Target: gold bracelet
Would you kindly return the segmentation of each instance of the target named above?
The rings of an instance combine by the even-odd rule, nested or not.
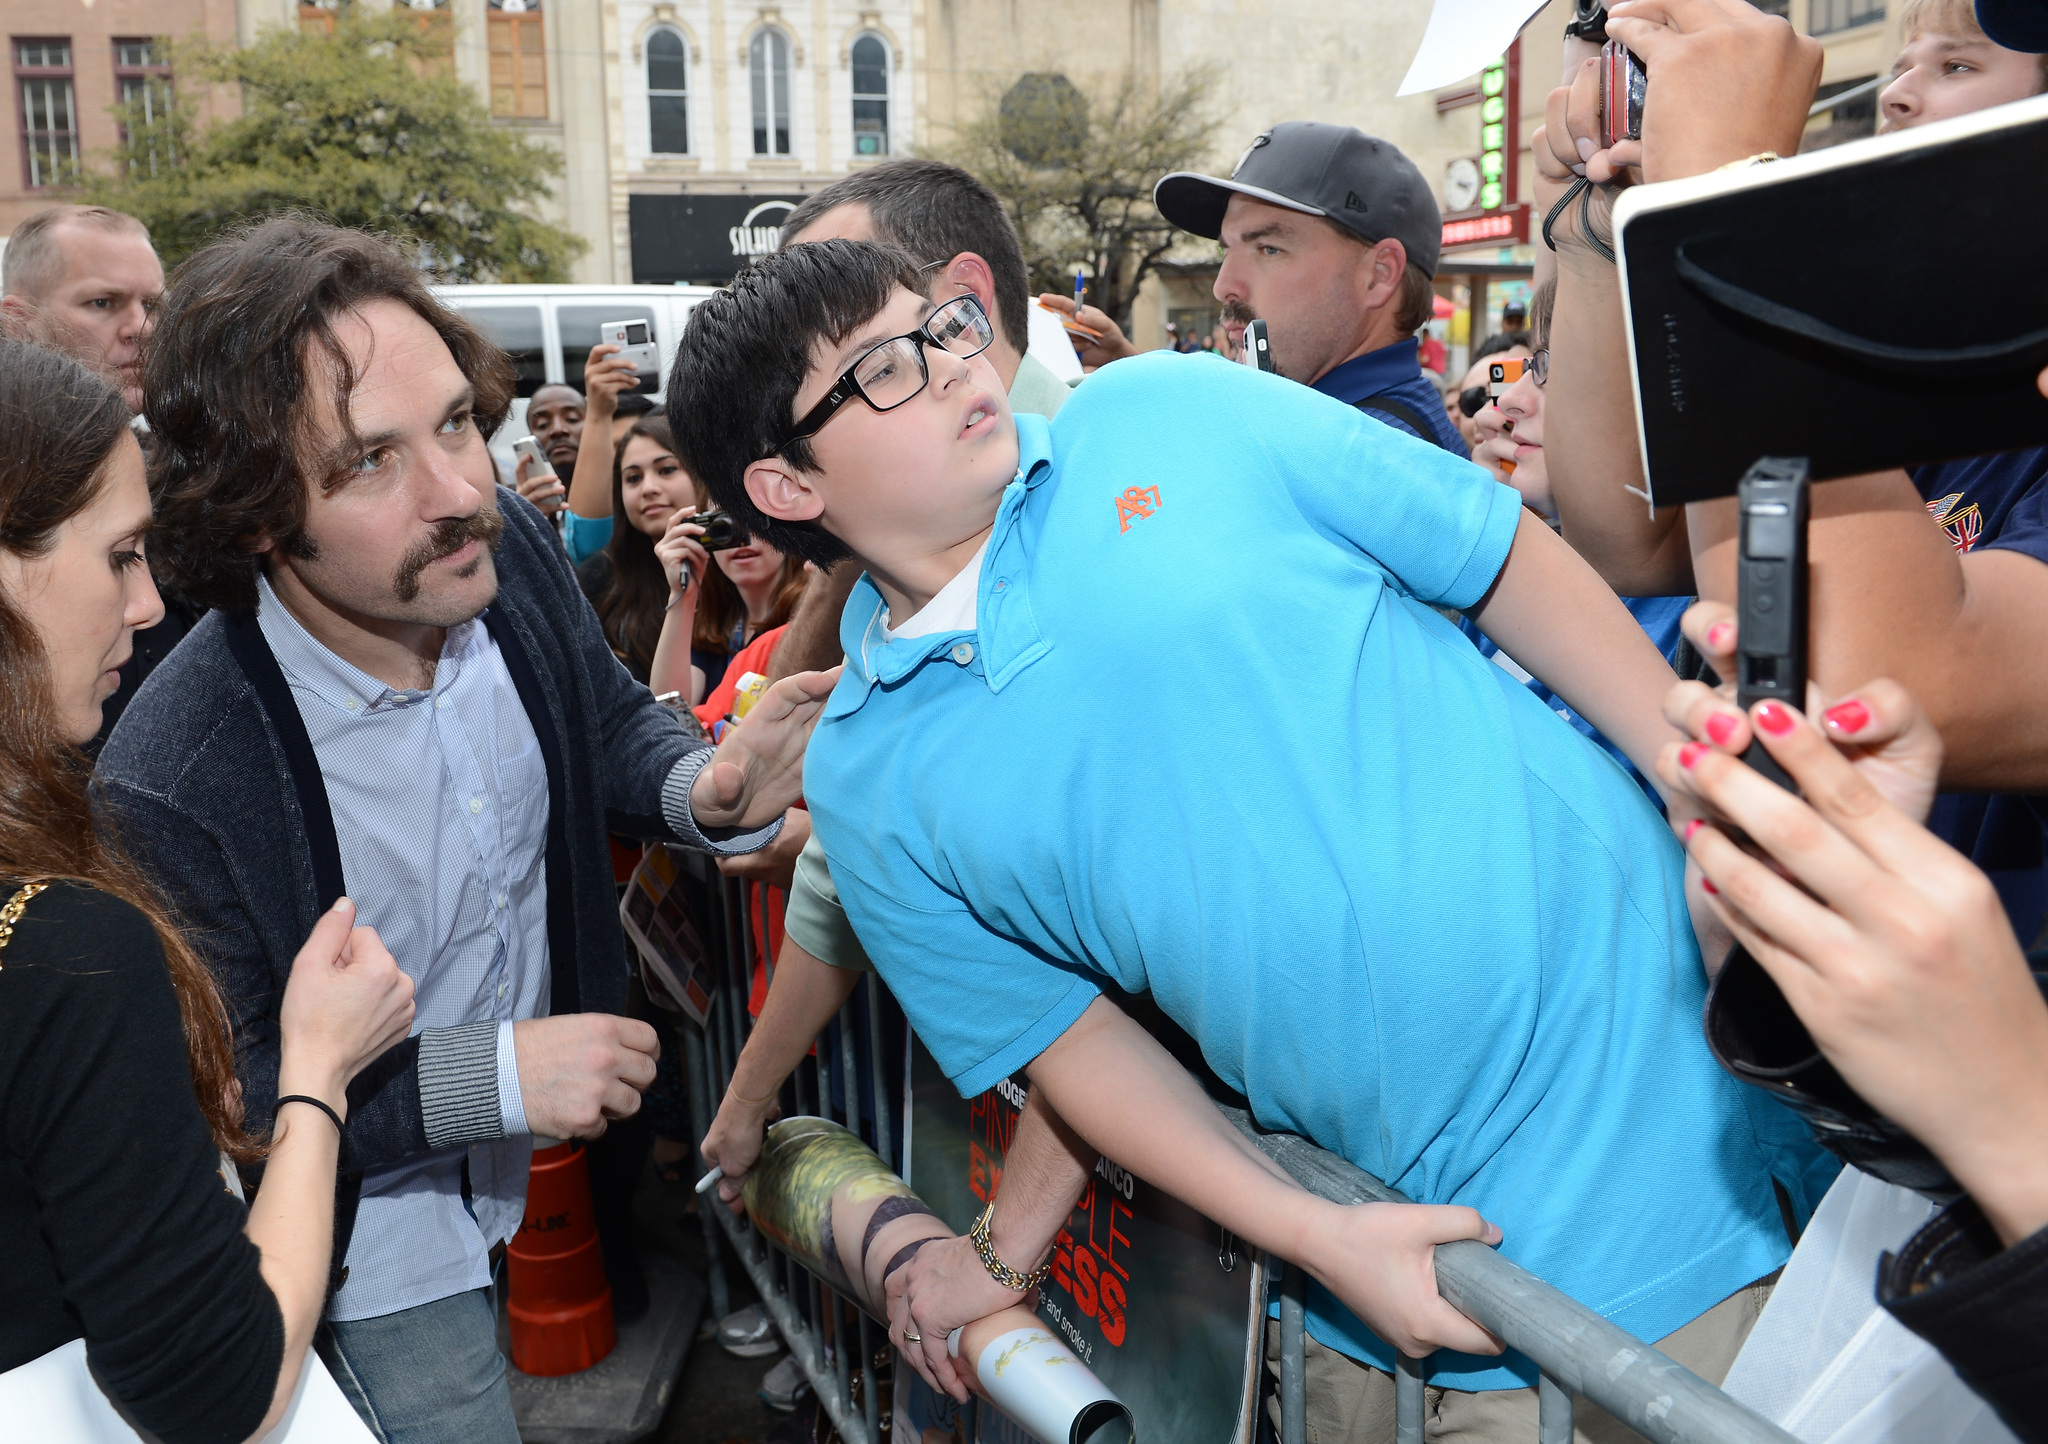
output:
[[[1781,156],[1773,150],[1765,150],[1744,158],[1725,163],[1715,169],[1719,170],[1732,170],[1780,160]]]
[[[1050,1258],[1029,1273],[1021,1273],[1010,1268],[1001,1261],[996,1252],[988,1231],[995,1203],[992,1199],[970,1231],[969,1238],[977,1254],[992,1277],[1005,1288],[1019,1292],[1025,1292],[1041,1284],[1049,1276],[1051,1265]]]

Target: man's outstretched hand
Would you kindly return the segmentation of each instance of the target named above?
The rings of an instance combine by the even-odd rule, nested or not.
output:
[[[690,794],[691,811],[700,827],[757,830],[776,820],[802,796],[802,755],[825,701],[840,677],[841,667],[826,671],[797,673],[776,683],[764,693],[739,726],[733,729],[698,776]]]

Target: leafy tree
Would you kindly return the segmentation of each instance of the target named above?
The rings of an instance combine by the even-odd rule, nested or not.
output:
[[[1128,329],[1131,306],[1142,281],[1183,237],[1152,207],[1152,188],[1165,173],[1202,166],[1218,125],[1209,105],[1219,80],[1215,69],[1190,70],[1152,96],[1130,75],[1109,95],[1092,101],[1061,74],[1027,73],[960,128],[953,142],[933,153],[976,174],[1006,203],[1019,229],[1034,290],[1066,291],[1076,268],[1089,273],[1090,299]]]
[[[276,28],[245,48],[215,48],[198,41],[172,47],[173,65],[187,97],[149,124],[138,112],[123,116],[130,140],[86,186],[89,199],[133,215],[147,224],[168,267],[227,227],[254,216],[294,210],[313,212],[339,224],[387,233],[416,244],[422,265],[444,281],[561,281],[585,242],[528,214],[563,168],[560,155],[494,126],[475,92],[446,72],[446,34],[430,35],[407,10],[372,15],[351,7],[340,12],[332,34]],[[199,129],[189,97],[201,81],[240,88],[243,115]]]

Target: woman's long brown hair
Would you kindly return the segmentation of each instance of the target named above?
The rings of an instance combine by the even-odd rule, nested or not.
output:
[[[655,555],[653,541],[633,525],[626,512],[623,497],[623,453],[634,437],[647,437],[672,455],[678,455],[668,422],[656,414],[636,422],[615,447],[613,465],[613,529],[607,550],[611,579],[594,606],[607,639],[616,652],[643,675],[650,671],[668,600],[668,582]],[[715,562],[702,579],[692,645],[722,654],[728,652],[731,632],[746,617],[744,598]],[[769,616],[759,631],[787,624],[808,578],[799,559],[786,556]],[[700,509],[705,505],[704,488],[694,478]]]
[[[646,437],[674,456],[675,446],[667,421],[658,415],[650,415],[635,423],[615,445],[613,465],[613,527],[607,550],[610,567],[609,582],[594,605],[607,641],[620,656],[643,677],[650,671],[665,613],[669,590],[651,538],[636,528],[628,517],[623,500],[623,452],[634,438]],[[699,508],[704,507],[703,488],[693,479]]]
[[[161,943],[183,1020],[195,1094],[217,1144],[237,1161],[252,1161],[264,1152],[244,1131],[233,1060],[231,1020],[211,974],[172,922],[169,912],[135,865],[95,825],[89,801],[90,764],[59,727],[42,636],[0,587],[0,795],[0,873],[20,882],[69,879],[126,901],[149,918]],[[0,343],[0,547],[26,559],[48,554],[62,525],[89,507],[103,490],[108,461],[129,431],[131,417],[119,391],[66,357],[16,341]]]

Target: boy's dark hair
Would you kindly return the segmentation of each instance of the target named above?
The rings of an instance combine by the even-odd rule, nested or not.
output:
[[[922,295],[921,279],[912,258],[896,247],[832,239],[772,253],[692,310],[678,347],[666,394],[667,414],[681,460],[721,508],[733,514],[748,531],[785,553],[826,567],[851,554],[844,543],[814,522],[784,522],[761,514],[746,493],[743,478],[748,464],[779,452],[798,471],[816,470],[816,458],[807,439],[780,445],[796,423],[795,400],[808,375],[813,347],[821,341],[835,346],[882,311],[898,288]]]
[[[188,258],[173,277],[144,359],[145,413],[151,429],[150,483],[157,511],[151,546],[170,585],[198,605],[246,613],[257,606],[261,559],[250,543],[267,535],[288,555],[309,555],[304,529],[310,483],[332,490],[345,474],[339,452],[321,455],[308,412],[313,388],[324,380],[316,353],[331,367],[335,413],[348,425],[348,398],[357,380],[333,328],[336,319],[381,299],[404,303],[437,331],[475,391],[474,422],[486,437],[502,423],[513,397],[514,375],[504,353],[470,322],[437,299],[414,261],[384,238],[289,214],[237,228]]]
[[[1021,354],[1028,346],[1029,283],[1016,228],[997,196],[975,176],[961,168],[931,159],[908,158],[890,161],[846,177],[807,197],[781,224],[782,247],[803,243],[801,232],[824,213],[842,204],[860,204],[868,210],[877,240],[905,251],[920,267],[946,262],[963,252],[973,252],[987,262],[993,278],[997,318],[1006,340]]]

